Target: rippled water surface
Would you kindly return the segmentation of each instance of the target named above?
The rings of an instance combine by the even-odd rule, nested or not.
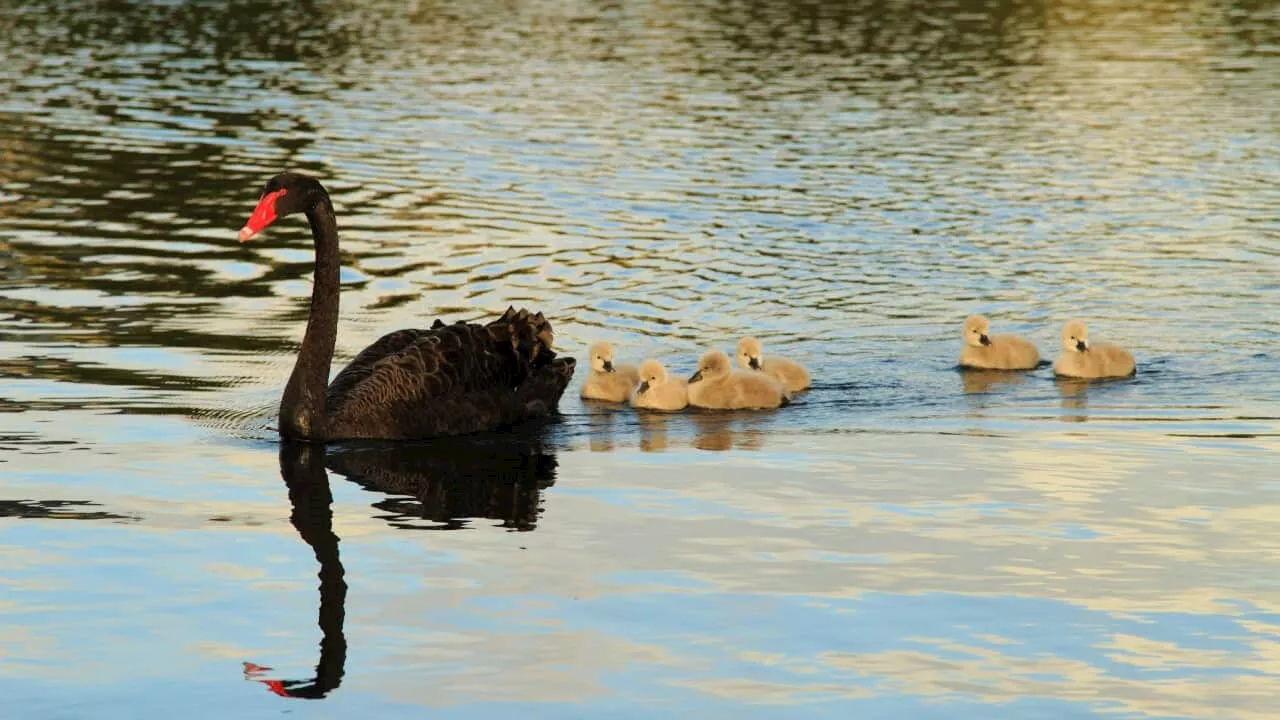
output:
[[[0,693],[3,718],[272,717],[495,717],[1273,718],[1280,715],[1280,324],[1280,10],[1253,0],[810,2],[47,2],[0,1]],[[486,319],[513,303],[541,309],[555,322],[559,350],[581,358],[589,341],[611,339],[625,360],[657,355],[683,375],[706,346],[729,348],[746,331],[814,369],[816,388],[780,412],[658,417],[582,404],[575,379],[557,422],[504,435],[415,444],[303,450],[276,442],[274,410],[306,321],[312,253],[304,222],[290,217],[245,247],[234,239],[267,177],[287,167],[321,176],[334,198],[343,235],[342,362],[384,331],[446,319]],[[957,374],[960,321],[977,310],[1055,356],[1062,321],[1076,315],[1137,354],[1136,378],[1092,386],[1055,382],[1047,368],[1016,378]]]

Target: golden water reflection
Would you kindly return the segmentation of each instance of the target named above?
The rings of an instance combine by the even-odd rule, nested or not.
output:
[[[161,623],[176,647],[193,648],[239,678],[241,660],[274,668],[248,675],[277,691],[293,689],[336,697],[382,688],[394,701],[433,706],[506,700],[609,705],[611,675],[625,671],[643,688],[670,682],[695,691],[694,705],[709,713],[721,702],[809,704],[817,691],[849,703],[895,698],[948,704],[963,715],[971,703],[1059,702],[1092,708],[1099,697],[1129,711],[1158,713],[1180,704],[1188,717],[1263,717],[1266,696],[1280,687],[1280,602],[1257,589],[1280,555],[1266,528],[1280,510],[1280,497],[1261,471],[1279,446],[1257,451],[1154,452],[1136,436],[1113,436],[1109,448],[1069,431],[1019,436],[773,436],[751,453],[704,452],[693,442],[652,453],[636,447],[593,453],[586,438],[557,440],[554,426],[511,452],[478,444],[474,455],[352,448],[330,452],[332,509],[314,489],[318,459],[280,456],[290,495],[269,506],[254,500],[229,513],[222,503],[140,504],[128,494],[103,494],[64,553],[8,554],[0,632],[22,674],[56,659],[66,678],[101,670],[84,662],[65,632],[109,658],[120,650],[90,626],[63,618],[49,625],[43,607],[66,586],[41,579],[91,572],[96,560],[76,553],[77,537],[100,537],[93,527],[112,527],[110,548],[128,566],[146,567],[155,553],[119,554],[164,542],[174,552],[193,540],[205,545],[210,573],[183,580],[211,598],[231,593],[260,610],[280,604],[293,619],[232,628],[214,614],[209,628],[166,614],[114,616],[112,632],[132,632],[140,622]],[[311,545],[286,581],[251,548],[300,543]],[[708,416],[699,436],[750,444],[750,419]],[[240,459],[247,487],[270,479],[263,448]],[[424,516],[449,533],[402,532]],[[432,505],[422,500],[460,494],[483,501]],[[30,622],[53,634],[40,643],[20,631]],[[530,472],[536,515],[520,478],[508,474]],[[331,580],[345,575],[346,601],[337,601]],[[554,486],[542,480],[547,455],[554,457]],[[57,455],[40,455],[25,467],[53,466]],[[425,673],[443,674],[447,683],[414,683]],[[319,606],[313,582],[316,557],[322,568]],[[341,537],[343,573],[330,572]],[[302,510],[331,522],[299,524]],[[320,616],[320,669],[316,668],[316,611]],[[434,515],[430,507],[455,509],[454,520]],[[336,671],[337,647],[353,649]],[[163,664],[143,674],[163,678]],[[39,518],[8,522],[67,523]]]
[[[224,3],[20,3],[0,14],[0,660],[2,706],[24,716],[185,716],[212,706],[231,716],[279,715],[284,699],[243,689],[241,661],[257,661],[323,695],[322,714],[392,716],[428,706],[470,714],[533,710],[562,715],[746,715],[1046,717],[1109,713],[1207,718],[1267,718],[1278,693],[1277,590],[1280,412],[1274,147],[1280,146],[1280,25],[1267,3],[1142,0],[1121,3],[684,0],[647,4],[309,3],[301,14],[237,0]],[[345,360],[385,330],[491,316],[513,302],[542,308],[555,322],[558,349],[577,356],[597,338],[679,366],[750,331],[815,370],[815,390],[777,413],[651,415],[581,403],[575,381],[543,446],[453,452],[340,449],[325,457],[330,503],[309,523],[281,474],[271,419],[305,324],[312,263],[306,226],[292,218],[251,248],[232,239],[265,178],[288,166],[324,177],[342,224],[343,298],[337,357]],[[1075,387],[1039,370],[1011,379],[951,374],[959,319],[984,311],[1050,349],[1067,315],[1134,349],[1142,370],[1134,380]]]

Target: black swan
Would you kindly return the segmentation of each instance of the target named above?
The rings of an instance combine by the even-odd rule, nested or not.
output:
[[[574,370],[575,359],[555,357],[552,327],[542,314],[509,308],[500,318],[487,324],[435,322],[430,329],[406,329],[388,333],[358,354],[326,387],[336,338],[340,293],[338,231],[333,207],[326,189],[314,178],[286,171],[266,182],[256,208],[238,235],[243,243],[281,217],[302,211],[309,221],[315,244],[315,273],[309,320],[293,371],[283,393],[279,410],[279,433],[286,438],[316,441],[352,439],[406,440],[508,428],[524,420],[553,414]]]

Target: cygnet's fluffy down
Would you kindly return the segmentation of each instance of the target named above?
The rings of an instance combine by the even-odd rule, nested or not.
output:
[[[590,346],[588,358],[590,371],[582,387],[581,398],[611,402],[626,402],[639,381],[639,373],[636,367],[631,365],[614,365],[613,360],[613,346],[606,342],[599,342]]]
[[[965,320],[963,332],[964,345],[959,361],[961,367],[994,370],[1019,370],[1034,369],[1039,364],[1040,358],[1038,351],[1031,342],[1023,338],[1010,334],[989,335],[989,321],[981,315],[973,315]]]
[[[754,337],[745,337],[740,340],[737,346],[737,354],[736,359],[739,367],[745,370],[761,371],[779,381],[788,393],[795,393],[808,389],[811,383],[809,372],[805,367],[793,361],[780,357],[770,356],[766,359],[762,351],[762,343]]]
[[[710,351],[703,355],[698,364],[698,370],[688,380],[689,404],[697,407],[713,409],[753,409],[776,408],[789,401],[789,396],[780,382],[763,372],[751,371],[740,372],[732,370],[728,356],[720,351]]]
[[[662,364],[655,359],[646,359],[639,368],[640,381],[631,398],[631,406],[638,408],[667,411],[677,411],[685,408],[688,404],[688,389],[686,381],[680,378],[670,378]]]
[[[1087,334],[1087,328],[1082,321],[1073,320],[1066,323],[1062,334],[1063,350],[1054,364],[1054,373],[1060,376],[1086,379],[1130,376],[1136,372],[1136,365],[1132,354],[1120,346],[1101,342],[1089,342]]]

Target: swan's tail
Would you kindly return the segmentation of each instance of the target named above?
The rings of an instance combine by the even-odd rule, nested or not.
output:
[[[487,326],[491,333],[508,341],[523,371],[524,380],[520,383],[519,395],[530,415],[542,415],[555,410],[574,373],[576,362],[572,357],[558,357],[553,349],[554,335],[551,324],[542,313],[531,313],[527,310],[509,307],[502,316]]]
[[[541,312],[534,314],[523,308],[518,310],[509,306],[502,316],[486,326],[492,334],[504,336],[510,342],[512,349],[519,360],[532,368],[536,368],[550,363],[556,356],[552,346],[554,342],[554,334],[550,323]]]

